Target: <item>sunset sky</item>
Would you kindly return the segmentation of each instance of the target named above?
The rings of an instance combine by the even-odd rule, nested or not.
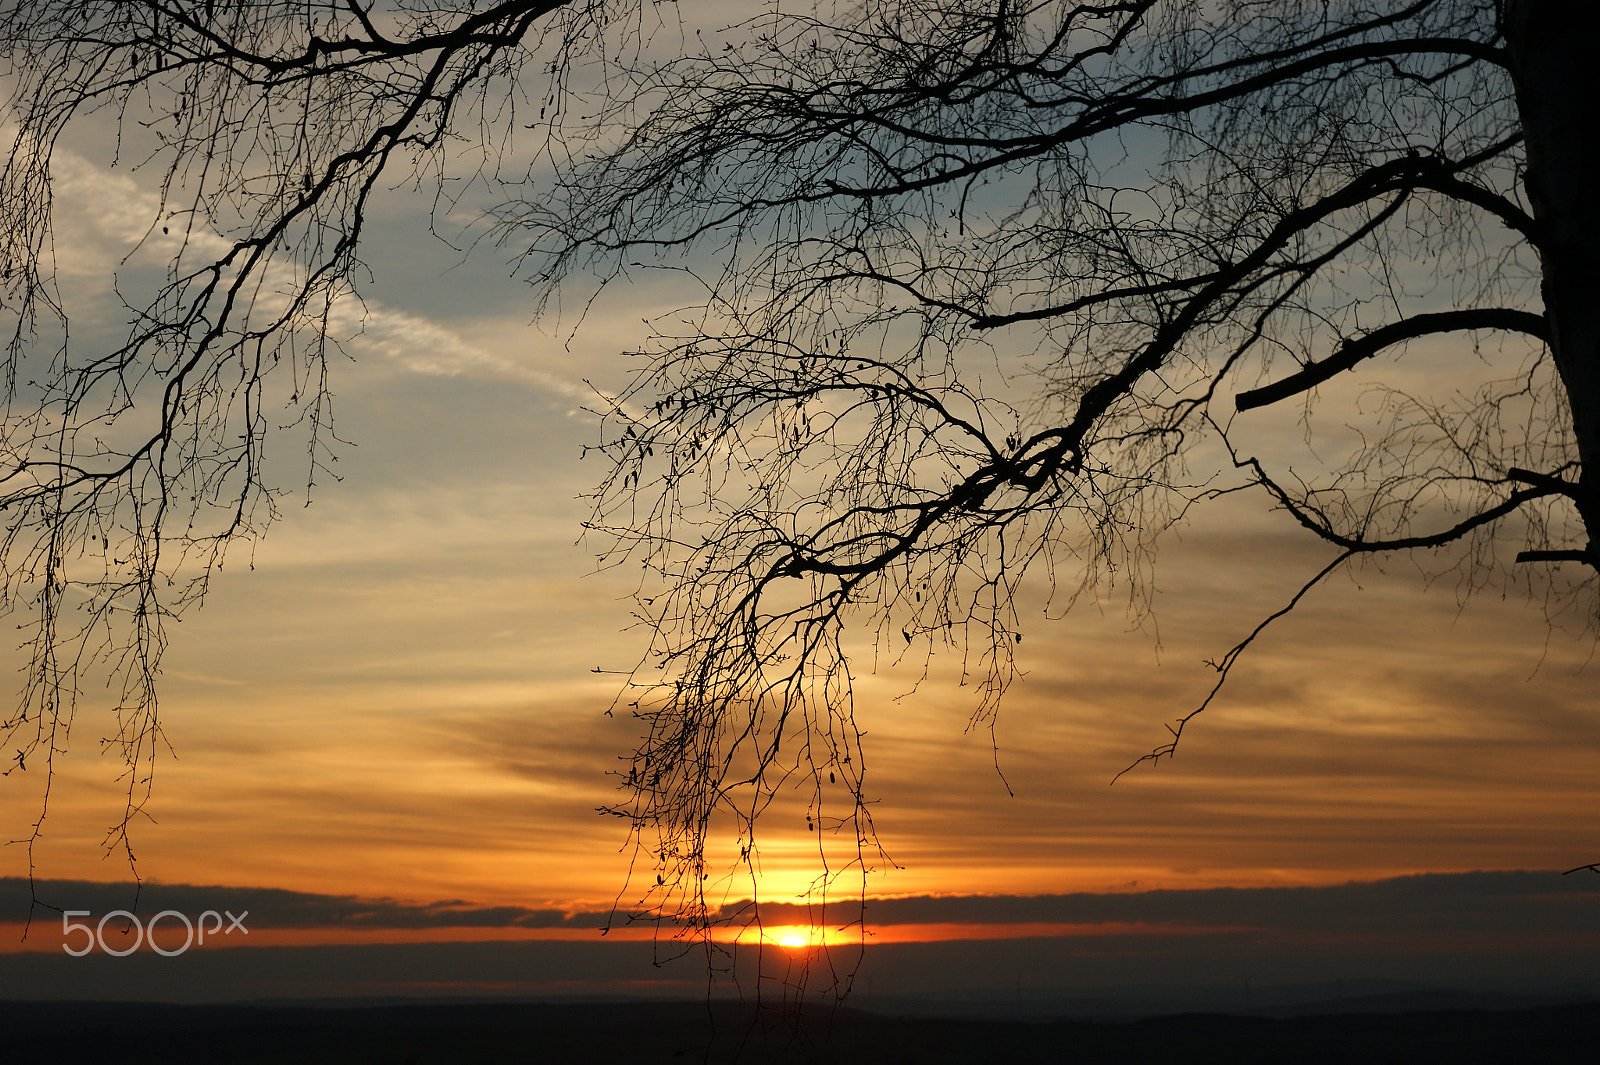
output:
[[[260,945],[300,949],[434,943],[412,960],[495,940],[594,945],[598,920],[624,890],[631,856],[623,823],[595,811],[618,796],[611,773],[636,739],[631,721],[604,713],[644,644],[629,615],[630,570],[598,572],[578,532],[599,467],[579,451],[599,438],[587,385],[617,389],[648,319],[671,311],[677,294],[645,278],[609,290],[574,335],[533,319],[527,290],[492,247],[463,257],[427,234],[427,197],[387,193],[371,221],[367,322],[335,376],[342,481],[321,483],[304,507],[302,452],[287,434],[272,455],[285,518],[258,545],[237,547],[205,603],[170,631],[161,716],[174,755],[160,759],[148,820],[133,828],[140,875],[198,909],[252,898]],[[886,665],[857,688],[873,816],[885,854],[866,883],[874,899],[973,896],[924,911],[868,907],[881,941],[969,943],[996,973],[1051,971],[1053,954],[1142,941],[1142,965],[1205,968],[1178,926],[1257,934],[1227,950],[1279,959],[1361,920],[1374,956],[1406,956],[1416,925],[1345,894],[1231,894],[1217,889],[1317,889],[1419,874],[1528,870],[1548,881],[1405,880],[1479,900],[1461,910],[1418,904],[1417,914],[1442,913],[1440,938],[1486,927],[1482,958],[1518,953],[1531,973],[1548,957],[1564,976],[1600,979],[1591,930],[1598,896],[1562,870],[1600,858],[1600,735],[1592,635],[1550,630],[1540,605],[1492,590],[1463,603],[1449,581],[1429,587],[1405,558],[1334,579],[1264,636],[1170,762],[1111,778],[1165,737],[1164,724],[1199,703],[1215,676],[1206,667],[1330,556],[1251,497],[1211,506],[1164,543],[1154,617],[1134,628],[1117,589],[1063,617],[1046,617],[1042,585],[1024,605],[1023,676],[1006,698],[995,734],[966,728],[976,699],[944,658],[914,691],[915,672]],[[154,210],[148,175],[110,169],[81,144],[61,155],[58,236],[62,275],[87,345],[119,314],[106,281]],[[106,721],[92,691],[78,714],[32,866],[42,881],[127,885],[128,867],[101,842],[121,811],[114,759],[98,753]],[[770,902],[793,900],[811,875],[803,823],[765,825],[758,886]],[[0,952],[19,949],[18,879],[30,874],[25,847],[0,850]],[[24,838],[39,809],[39,773],[0,781],[5,839]],[[581,971],[600,988],[654,979],[638,945]],[[494,974],[480,958],[437,977],[435,984],[549,990],[553,982]],[[276,979],[271,994],[364,992],[428,983],[419,975],[394,982]],[[26,946],[65,983],[35,986],[67,996],[82,973],[37,929]],[[1324,899],[1340,920],[1324,926],[1248,900]],[[123,895],[77,885],[45,901],[98,913]],[[146,958],[144,994],[191,997],[190,985]],[[19,956],[0,960],[0,996],[23,994],[24,970]],[[714,889],[720,902],[750,897],[750,876],[733,873]],[[1557,917],[1538,918],[1543,891],[1568,899]],[[1249,901],[1195,916],[1196,899]],[[1298,980],[1357,975],[1332,963]],[[1105,901],[1159,889],[1135,907]],[[414,916],[371,918],[375,906]],[[239,982],[243,998],[271,984]]]

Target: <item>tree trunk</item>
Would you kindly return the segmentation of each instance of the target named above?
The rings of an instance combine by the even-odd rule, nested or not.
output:
[[[1592,0],[1505,0],[1504,27],[1528,165],[1523,182],[1538,228],[1543,295],[1553,357],[1568,397],[1581,467],[1576,503],[1589,537],[1585,550],[1587,563],[1600,570],[1600,164],[1596,132],[1600,127],[1600,80],[1593,34],[1579,30],[1595,12]]]

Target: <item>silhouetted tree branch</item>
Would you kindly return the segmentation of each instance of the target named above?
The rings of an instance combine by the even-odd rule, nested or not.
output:
[[[859,806],[864,790],[844,626],[858,619],[889,649],[953,644],[978,688],[974,721],[991,721],[1022,634],[1013,597],[1026,571],[1041,568],[1061,596],[1120,582],[1143,612],[1154,541],[1196,504],[1251,489],[1338,554],[1218,662],[1218,685],[1143,762],[1166,756],[1259,634],[1344,563],[1400,552],[1435,558],[1473,588],[1496,572],[1542,589],[1552,610],[1591,616],[1594,536],[1592,431],[1586,427],[1595,341],[1549,310],[1562,234],[1595,219],[1569,179],[1593,163],[1570,155],[1581,121],[1555,88],[1540,97],[1562,148],[1562,219],[1529,190],[1527,92],[1580,59],[1559,31],[1522,29],[1528,18],[1577,19],[1577,8],[1444,0],[1404,3],[952,4],[928,1],[762,16],[736,40],[664,63],[594,134],[595,162],[562,180],[553,200],[507,204],[502,234],[549,293],[574,270],[611,278],[644,263],[693,272],[705,302],[643,352],[636,384],[606,411],[613,473],[597,497],[594,529],[612,537],[612,559],[644,565],[643,616],[658,637],[629,697],[650,731],[630,770],[631,800],[618,806],[670,874],[657,882],[660,904],[699,914],[706,839],[721,808],[745,847],[783,789],[801,780],[809,811]],[[1245,413],[1302,396],[1308,436],[1325,404],[1310,393],[1364,375],[1360,442],[1333,460],[1257,452]],[[1421,352],[1448,369],[1438,391],[1382,384]],[[1510,573],[1501,540],[1521,540],[1521,563],[1583,561],[1582,575]],[[1501,371],[1483,373],[1483,333],[1499,338]],[[859,848],[871,825],[856,819],[841,834]]]
[[[201,599],[231,544],[259,535],[276,516],[279,492],[264,474],[267,439],[285,429],[302,434],[307,488],[330,471],[333,435],[328,358],[361,322],[353,296],[364,214],[380,175],[419,181],[446,168],[461,125],[505,123],[516,113],[501,93],[537,55],[543,66],[523,81],[559,98],[575,51],[603,24],[592,1],[526,0],[489,5],[258,2],[202,5],[181,0],[30,2],[0,6],[0,77],[7,97],[0,121],[10,148],[0,181],[0,306],[7,317],[3,434],[0,438],[0,605],[20,617],[30,659],[20,702],[1,719],[12,771],[42,776],[40,816],[28,841],[30,856],[47,808],[54,768],[81,700],[109,676],[114,724],[106,740],[124,765],[127,803],[106,844],[134,858],[127,830],[147,799],[161,741],[156,685],[168,619]],[[70,346],[52,245],[53,166],[67,131],[97,122],[123,159],[159,177],[160,204],[139,247],[167,268],[153,293],[129,295],[126,339],[104,351]]]
[[[1432,334],[1477,329],[1504,329],[1521,331],[1541,339],[1547,339],[1542,316],[1523,311],[1500,308],[1475,308],[1417,315],[1385,326],[1359,337],[1344,341],[1329,358],[1309,364],[1290,376],[1266,386],[1239,393],[1235,401],[1236,408],[1241,411],[1262,407],[1305,392],[1351,368],[1360,361],[1378,354],[1400,342]]]

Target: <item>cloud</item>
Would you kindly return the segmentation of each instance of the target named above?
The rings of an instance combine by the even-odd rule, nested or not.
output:
[[[1018,896],[997,895],[923,896],[870,900],[865,904],[869,925],[928,924],[1135,924],[1272,929],[1305,932],[1328,932],[1342,929],[1393,930],[1545,931],[1566,928],[1591,930],[1600,916],[1600,878],[1545,871],[1496,871],[1443,874],[1423,874],[1326,886],[1235,888]],[[769,924],[804,920],[808,913],[803,905],[763,903],[762,916]],[[852,906],[847,902],[834,917],[850,919]]]
[[[77,298],[89,297],[114,318],[122,304],[111,297],[111,282],[119,271],[132,277],[138,267],[162,264],[181,249],[186,260],[223,256],[232,247],[227,239],[209,230],[167,232],[161,225],[162,200],[126,172],[100,166],[76,152],[60,147],[53,156],[53,224],[58,275],[70,280]],[[415,374],[516,382],[575,404],[593,404],[598,396],[588,384],[530,365],[527,360],[471,343],[454,330],[427,317],[371,299],[361,300],[350,295],[337,303],[329,317],[330,330],[352,353],[379,356]],[[258,295],[255,309],[271,309],[282,300]],[[137,304],[139,280],[125,281],[131,287],[126,297]]]
[[[389,899],[317,894],[279,889],[195,885],[146,882],[136,894],[132,884],[70,880],[38,881],[31,893],[25,877],[0,878],[0,923],[24,923],[32,907],[34,921],[51,915],[51,908],[89,912],[97,917],[118,910],[136,910],[141,914],[154,914],[168,909],[191,915],[210,910],[249,911],[250,928],[277,929],[380,929],[473,928],[538,929],[603,927],[608,914],[604,911],[575,912],[515,906],[478,906],[462,900],[446,900],[420,904]]]
[[[389,307],[373,299],[358,302],[352,299],[341,302],[331,320],[336,328],[352,334],[344,346],[355,353],[379,355],[412,372],[432,376],[487,378],[520,383],[575,403],[592,404],[601,400],[595,390],[584,382],[571,380],[530,365],[522,360],[472,344],[456,332],[423,316]]]
[[[52,156],[53,225],[57,272],[71,279],[75,289],[103,292],[127,257],[142,245],[147,258],[160,259],[184,249],[186,256],[222,256],[230,245],[219,235],[203,229],[188,233],[163,231],[158,224],[161,211],[161,197],[141,186],[128,172],[105,168],[70,150],[57,147]]]
[[[1377,991],[1438,988],[1517,994],[1588,995],[1600,984],[1596,928],[1600,926],[1600,878],[1533,871],[1422,875],[1320,887],[1182,890],[1045,895],[923,896],[866,901],[873,926],[920,925],[922,934],[847,940],[828,949],[826,964],[851,973],[861,1002],[992,1002],[1097,1012],[1256,1008],[1276,1003],[1324,1001]],[[39,948],[0,953],[0,998],[195,1001],[383,995],[705,995],[704,956],[681,941],[538,933],[538,929],[594,929],[604,914],[448,900],[426,903],[251,888],[147,883],[138,906],[141,914],[249,908],[248,927],[313,937],[366,933],[357,940],[305,946],[257,935],[245,949],[195,949],[173,958],[140,950],[127,957],[67,957],[48,940],[53,913],[36,914]],[[96,914],[131,908],[133,885],[60,880],[39,885],[45,900]],[[25,879],[0,880],[0,923],[25,918],[29,896]],[[790,963],[782,951],[725,946],[739,973]],[[763,904],[767,928],[815,916],[800,908]],[[990,935],[942,935],[937,925],[966,923]],[[850,916],[844,905],[828,914],[830,921]]]
[[[1325,886],[1238,888],[1040,895],[932,895],[866,900],[868,927],[917,924],[1040,925],[1098,925],[1252,929],[1316,934],[1345,931],[1514,932],[1591,931],[1600,919],[1600,878],[1545,871],[1497,871],[1417,875]],[[546,928],[598,928],[606,925],[609,911],[477,905],[462,898],[421,903],[274,889],[146,883],[137,897],[141,914],[171,909],[190,914],[209,909],[250,910],[252,927],[301,929]],[[77,881],[39,881],[35,896],[49,905],[99,914],[132,907],[135,895],[130,884]],[[26,878],[0,878],[0,922],[19,923],[28,918],[30,894]],[[804,905],[764,902],[759,913],[765,924],[810,923],[819,912]],[[859,902],[832,903],[823,915],[830,925],[854,919]],[[747,910],[748,901],[724,905],[722,915],[732,918]]]

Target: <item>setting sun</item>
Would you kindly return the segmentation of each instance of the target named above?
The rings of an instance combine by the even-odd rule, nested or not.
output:
[[[798,935],[788,935],[783,937],[779,941],[779,945],[785,948],[803,948],[808,945],[808,941],[804,936]]]

